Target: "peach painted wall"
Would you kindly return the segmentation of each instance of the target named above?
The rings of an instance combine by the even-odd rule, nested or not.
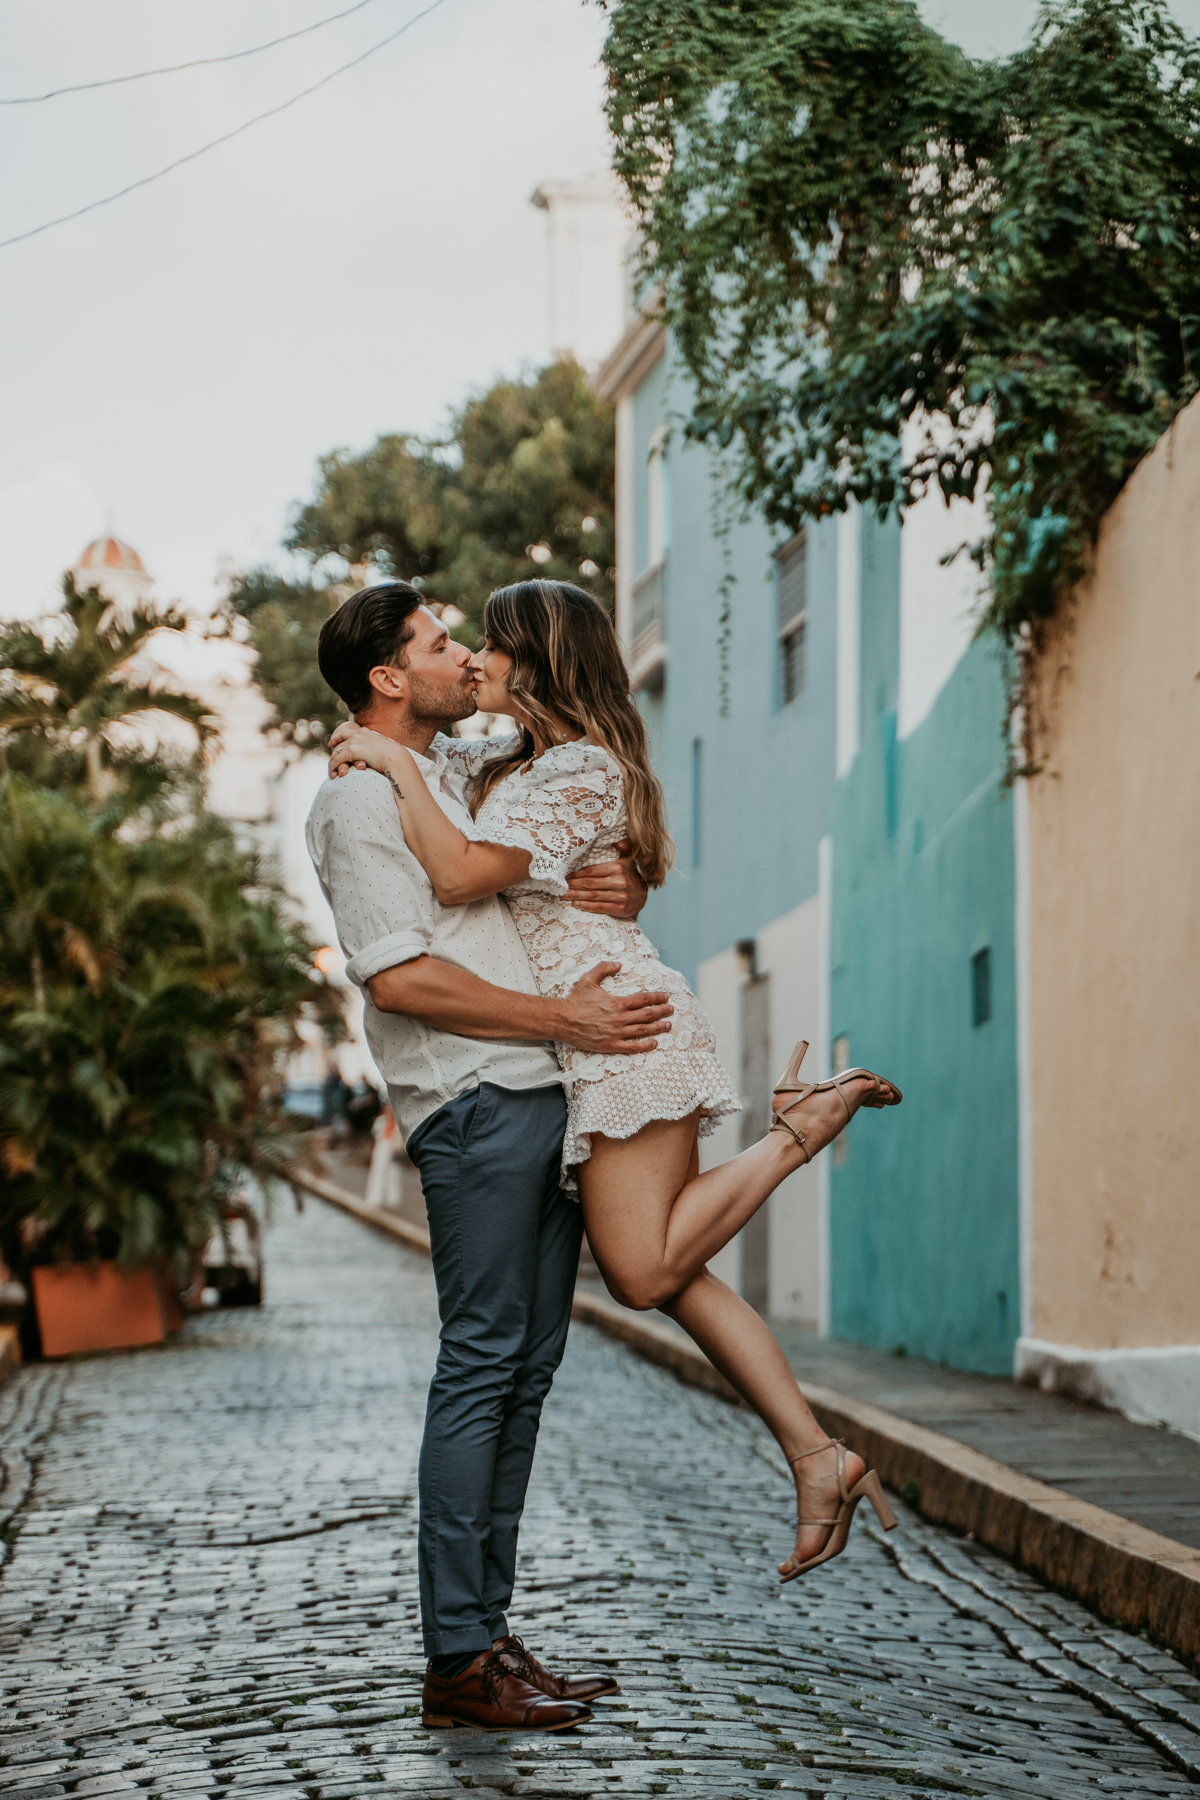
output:
[[[1130,480],[1104,523],[1094,578],[1083,587],[1042,661],[1041,773],[1028,783],[1030,1090],[1032,1095],[1031,1330],[1035,1337],[1088,1349],[1200,1343],[1200,399],[1193,402]]]

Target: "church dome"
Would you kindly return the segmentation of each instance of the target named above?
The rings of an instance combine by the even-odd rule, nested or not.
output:
[[[91,541],[84,550],[77,565],[77,570],[104,573],[122,571],[143,575],[147,573],[141,557],[134,548],[110,533]]]

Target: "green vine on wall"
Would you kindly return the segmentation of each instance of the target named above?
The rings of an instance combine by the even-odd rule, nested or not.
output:
[[[989,580],[986,620],[1018,651],[1029,648],[1087,569],[1101,518],[1128,476],[1196,390],[1200,335],[1200,47],[1173,22],[1161,0],[1051,0],[1025,47],[1007,59],[972,60],[922,21],[913,0],[603,0],[611,21],[605,56],[616,167],[642,221],[645,283],[662,289],[664,314],[696,387],[688,434],[730,453],[740,497],[789,530],[857,501],[902,511],[936,485],[947,499],[988,493],[989,534],[970,548]]]
[[[719,551],[721,572],[717,587],[718,611],[717,665],[718,681],[718,716],[723,719],[730,717],[732,708],[731,679],[731,656],[734,592],[737,584],[733,561],[732,544],[735,487],[725,453],[721,450],[713,460],[710,469],[710,531]]]

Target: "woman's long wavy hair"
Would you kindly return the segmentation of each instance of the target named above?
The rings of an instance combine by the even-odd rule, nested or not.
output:
[[[650,767],[645,725],[630,692],[629,677],[615,628],[603,606],[589,592],[570,584],[533,579],[493,591],[486,604],[483,627],[490,645],[513,659],[507,691],[549,744],[564,726],[611,752],[623,772],[628,831],[636,866],[647,885],[661,886],[671,865],[674,850],[666,828],[661,785]],[[532,734],[525,728],[513,750],[488,762],[475,783],[472,798],[475,811],[502,779],[536,752]]]

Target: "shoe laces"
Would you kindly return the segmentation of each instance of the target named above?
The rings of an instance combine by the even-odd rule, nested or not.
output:
[[[494,1653],[502,1659],[506,1656],[511,1658],[512,1663],[516,1665],[516,1672],[523,1678],[536,1684],[535,1678],[538,1671],[535,1660],[528,1651],[521,1638],[511,1633],[502,1650]]]
[[[513,1672],[505,1664],[500,1652],[493,1650],[480,1667],[480,1682],[487,1700],[492,1704],[499,1705],[499,1683]]]

